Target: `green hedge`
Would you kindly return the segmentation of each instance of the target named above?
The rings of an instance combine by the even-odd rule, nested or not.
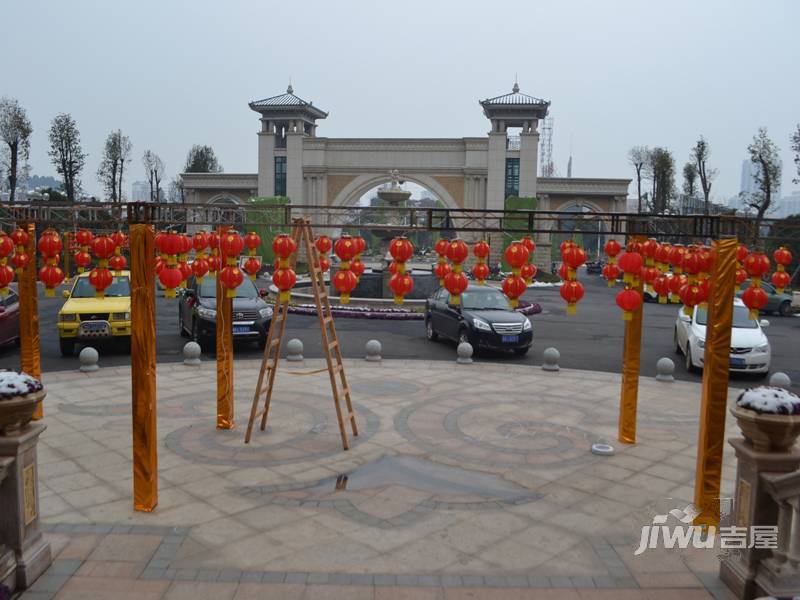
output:
[[[291,227],[278,225],[278,223],[283,223],[284,206],[290,202],[288,197],[254,197],[249,200],[249,208],[257,208],[258,210],[247,210],[245,224],[248,231],[255,231],[260,236],[262,241],[258,253],[265,265],[271,265],[274,261],[274,254],[271,247],[273,238],[280,233],[290,233]],[[253,224],[251,223],[277,223],[273,225]]]
[[[505,210],[522,211],[531,211],[536,210],[539,200],[535,197],[523,197],[509,196],[505,201]],[[518,216],[508,216],[504,218],[504,227],[511,229],[528,229],[528,219],[527,215],[520,215]],[[503,256],[506,248],[512,241],[520,239],[525,234],[517,233],[503,234],[503,247],[501,256]],[[502,262],[503,270],[510,270],[510,266],[503,257]]]

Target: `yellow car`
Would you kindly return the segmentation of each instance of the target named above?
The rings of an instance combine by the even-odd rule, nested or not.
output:
[[[62,292],[67,300],[58,314],[58,325],[61,356],[69,356],[73,355],[76,342],[90,342],[112,340],[119,340],[129,348],[131,331],[131,315],[130,278],[129,271],[121,271],[119,275],[114,275],[112,284],[107,288],[103,298],[95,298],[95,288],[90,284],[87,271],[76,278],[71,290]]]

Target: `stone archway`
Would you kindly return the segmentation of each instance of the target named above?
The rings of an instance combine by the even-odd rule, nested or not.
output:
[[[429,190],[449,208],[457,209],[463,207],[463,177],[443,176],[434,176],[423,174],[401,172],[401,178],[419,185]],[[355,176],[338,190],[329,190],[334,194],[327,203],[331,206],[346,206],[354,204],[369,190],[389,181],[389,173],[369,173]]]
[[[589,200],[578,199],[569,201],[559,206],[555,210],[564,213],[574,213],[576,217],[572,218],[564,214],[552,222],[551,228],[557,230],[568,230],[574,233],[551,233],[549,236],[551,244],[551,260],[558,262],[561,242],[569,237],[573,239],[587,251],[587,260],[602,259],[602,246],[607,233],[607,227],[601,218],[592,218],[592,215],[604,212],[598,204]]]

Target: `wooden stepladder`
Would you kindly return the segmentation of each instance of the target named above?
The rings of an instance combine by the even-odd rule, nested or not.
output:
[[[319,267],[319,258],[309,220],[304,218],[293,219],[292,238],[298,246],[290,261],[293,267],[296,263],[296,258],[301,249],[305,249],[321,333],[323,350],[325,354],[340,434],[344,451],[349,449],[349,442],[345,422],[349,421],[353,436],[359,435],[345,372],[342,355],[335,328],[330,301],[323,274]],[[278,367],[290,301],[281,302],[279,296],[275,302],[275,306],[267,337],[266,344],[245,437],[245,443],[249,443],[256,418],[261,418],[260,429],[265,431],[275,378]],[[346,413],[343,413],[341,403],[343,395]],[[258,411],[262,396],[264,400],[263,409]]]

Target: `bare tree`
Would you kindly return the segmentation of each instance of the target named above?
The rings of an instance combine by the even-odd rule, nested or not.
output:
[[[0,139],[4,145],[0,154],[0,165],[7,176],[10,203],[14,201],[19,178],[22,170],[19,162],[26,163],[29,157],[30,145],[30,137],[33,130],[24,108],[20,106],[16,99],[4,97],[0,99]]]
[[[167,194],[168,201],[172,203],[185,203],[184,194],[183,182],[180,176],[175,176],[170,181]]]
[[[648,152],[646,161],[643,167],[644,178],[651,181],[650,208],[651,212],[658,214],[667,212],[670,208],[670,203],[674,196],[674,188],[675,164],[671,151],[661,147],[656,147]]]
[[[649,151],[646,146],[634,146],[629,150],[628,157],[629,162],[634,168],[636,173],[637,185],[638,209],[638,213],[642,213],[642,191],[643,169],[648,160]]]
[[[707,163],[710,156],[710,147],[702,135],[690,152],[695,163],[700,180],[700,182],[704,197],[704,214],[708,215],[710,211],[710,192],[713,181],[717,174],[717,170],[712,168],[708,167]]]
[[[753,245],[757,243],[760,235],[760,226],[765,214],[772,208],[772,196],[780,184],[782,167],[779,157],[779,150],[774,143],[768,136],[766,128],[761,127],[748,148],[751,162],[756,166],[753,178],[756,185],[756,191],[744,198],[745,204],[756,211],[752,240]]]
[[[50,147],[48,153],[57,171],[63,177],[63,187],[69,202],[75,202],[76,192],[80,191],[81,185],[79,176],[84,167],[87,154],[83,153],[80,141],[80,135],[75,121],[69,114],[63,113],[56,116],[52,121],[49,133]]]
[[[150,150],[146,150],[144,154],[142,160],[148,179],[150,190],[150,196],[151,202],[156,202],[160,201],[162,191],[160,186],[165,166],[163,160],[156,154]]]
[[[794,161],[797,173],[797,177],[792,180],[794,184],[800,184],[800,124],[798,124],[796,129],[793,133],[791,137],[791,148],[794,153]]]
[[[106,140],[100,165],[97,174],[98,180],[102,185],[111,202],[123,202],[122,187],[125,163],[130,161],[131,144],[129,138],[121,134],[120,130],[110,132]]]

